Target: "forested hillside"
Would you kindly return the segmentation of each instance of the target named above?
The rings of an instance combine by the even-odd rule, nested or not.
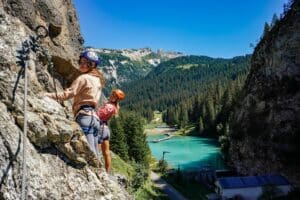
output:
[[[210,115],[216,116],[222,107],[221,102],[222,98],[228,104],[230,100],[225,100],[226,98],[231,99],[233,94],[242,86],[249,69],[250,55],[235,57],[231,59],[212,58],[204,56],[188,56],[176,58],[162,63],[158,66],[144,78],[126,85],[123,89],[127,92],[127,98],[124,103],[126,108],[142,113],[146,118],[151,119],[153,110],[165,111],[165,120],[168,124],[181,126],[182,123],[193,122],[199,123],[200,113],[207,115],[208,112],[212,112]],[[206,108],[201,108],[205,105]]]

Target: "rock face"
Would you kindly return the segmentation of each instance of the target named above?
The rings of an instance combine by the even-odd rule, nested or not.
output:
[[[28,70],[27,123],[27,138],[22,139],[24,120],[24,80],[20,72],[21,68],[17,63],[18,52],[21,48],[24,41],[29,39],[29,36],[36,36],[34,30],[37,25],[43,25],[49,29],[49,36],[41,41],[41,45],[47,48],[54,64],[54,75],[57,89],[61,91],[64,86],[68,86],[77,76],[76,62],[83,43],[72,1],[68,0],[57,0],[53,1],[43,0],[27,0],[23,1],[9,0],[0,2],[0,128],[0,199],[21,199],[22,166],[24,162],[27,169],[26,194],[27,199],[125,199],[132,198],[118,184],[110,180],[103,168],[101,163],[90,150],[85,137],[71,115],[70,101],[62,104],[43,96],[44,92],[54,91],[54,84],[47,61],[42,55],[31,52]],[[23,141],[26,147],[25,163],[22,158]]]
[[[261,40],[255,49],[252,59],[252,63],[251,70],[245,85],[243,96],[237,108],[233,118],[233,130],[231,134],[231,141],[229,154],[231,157],[231,162],[238,172],[245,174],[254,174],[279,173],[284,175],[293,183],[300,186],[300,164],[298,159],[300,151],[299,145],[300,141],[300,53],[300,1],[294,1],[292,7],[281,20],[276,23],[273,27]]]

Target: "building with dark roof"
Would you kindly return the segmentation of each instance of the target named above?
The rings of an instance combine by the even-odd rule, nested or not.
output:
[[[218,195],[222,197],[222,199],[229,199],[238,196],[245,200],[256,200],[262,193],[264,185],[272,185],[279,189],[281,195],[287,195],[291,189],[291,185],[287,179],[280,175],[264,175],[262,176],[254,176],[240,177],[236,177],[220,178],[215,182],[216,188],[215,190]]]

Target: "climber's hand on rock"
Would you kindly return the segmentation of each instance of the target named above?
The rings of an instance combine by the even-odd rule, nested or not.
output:
[[[44,93],[44,95],[42,96],[46,97],[53,98],[51,93]]]

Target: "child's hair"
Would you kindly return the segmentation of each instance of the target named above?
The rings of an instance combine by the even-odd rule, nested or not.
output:
[[[115,93],[113,90],[110,95],[110,97],[108,101],[111,105],[112,103],[117,109],[116,110],[117,114],[120,107],[119,102],[120,101],[117,96],[117,98],[112,98],[115,97]]]
[[[118,89],[116,89],[112,91],[111,94],[111,95],[115,95],[117,97],[117,101],[120,101],[124,99],[125,98],[125,94],[122,90]]]

